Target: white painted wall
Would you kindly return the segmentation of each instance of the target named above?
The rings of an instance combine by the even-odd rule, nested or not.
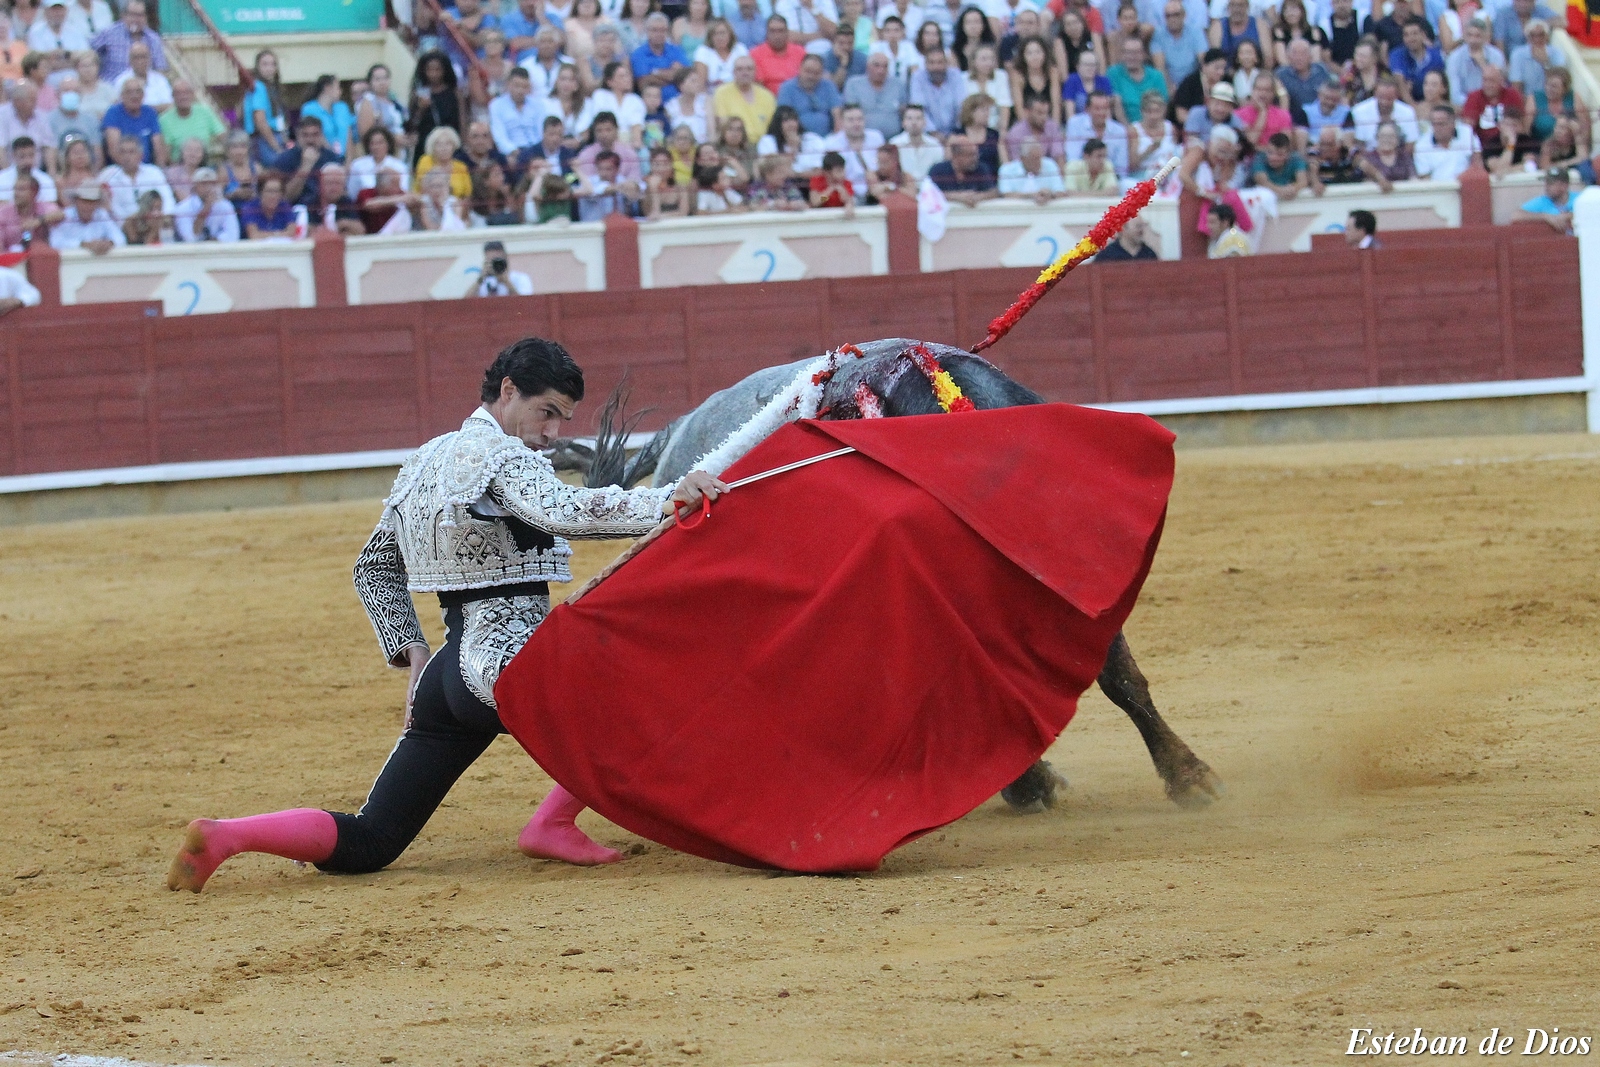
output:
[[[345,267],[349,303],[353,304],[389,303],[423,299],[459,299],[477,282],[484,258],[483,244],[494,239],[504,243],[512,268],[529,274],[536,293],[604,290],[606,282],[603,223],[481,228],[460,231],[346,238]]]
[[[690,277],[698,284],[784,281],[833,276],[883,275],[888,273],[888,233],[884,208],[859,208],[848,218],[842,209],[771,212],[643,221],[639,227],[641,286],[646,289],[687,284]]]
[[[316,300],[310,241],[266,241],[125,247],[99,257],[81,249],[61,252],[61,296],[63,305],[131,300],[162,300],[166,316],[218,313],[237,310],[315,306]]]

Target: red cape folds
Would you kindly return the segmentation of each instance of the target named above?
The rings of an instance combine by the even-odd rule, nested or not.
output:
[[[576,604],[558,606],[502,674],[494,691],[503,723],[539,764],[586,804],[625,829],[684,852],[734,864],[812,872],[873,870],[897,846],[968,813],[1037,760],[1066,726],[1135,602],[1158,542],[1173,473],[1172,434],[1147,418],[1053,404],[959,414],[790,425],[775,433],[723,476],[729,481],[849,444],[860,451],[735,490],[695,530],[672,529]]]

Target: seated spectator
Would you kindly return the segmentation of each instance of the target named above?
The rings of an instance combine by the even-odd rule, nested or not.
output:
[[[1209,47],[1204,26],[1190,21],[1183,0],[1168,0],[1162,7],[1163,20],[1154,27],[1150,42],[1152,60],[1164,75],[1169,86],[1177,86],[1199,68]]]
[[[1313,61],[1313,46],[1302,37],[1289,41],[1285,49],[1288,62],[1277,69],[1276,76],[1291,103],[1305,110],[1312,108],[1318,100],[1322,87],[1329,84],[1338,89],[1338,79],[1323,64]]]
[[[504,167],[496,162],[474,171],[471,212],[489,226],[515,225],[523,223],[523,199],[509,183]]]
[[[900,113],[906,102],[905,82],[889,78],[889,59],[882,54],[874,53],[867,58],[864,73],[851,77],[846,83],[842,96],[844,106],[858,106],[863,112],[867,127],[880,133],[886,141],[902,132]]]
[[[1055,160],[1046,155],[1040,139],[1030,136],[1024,138],[1012,158],[1000,167],[998,175],[998,192],[1003,197],[1032,200],[1041,206],[1066,192],[1061,172]]]
[[[803,211],[808,207],[809,184],[803,192],[794,177],[792,157],[780,154],[761,158],[757,165],[757,178],[751,183],[746,201],[752,210]]]
[[[1559,23],[1563,16],[1535,0],[1510,0],[1510,2],[1493,7],[1492,35],[1495,42],[1508,53],[1527,42],[1525,25],[1531,20],[1539,20],[1546,26]]]
[[[391,170],[379,170],[376,175],[375,187],[359,190],[355,198],[366,234],[410,232],[412,228],[412,208],[420,207],[420,195],[406,191],[404,175]],[[400,215],[402,208],[407,213]],[[522,221],[520,213],[517,220]]]
[[[1558,167],[1546,171],[1544,175],[1544,195],[1522,203],[1517,215],[1517,220],[1544,222],[1558,233],[1573,234],[1573,213],[1578,195],[1571,191],[1567,169]]]
[[[1533,115],[1530,133],[1532,137],[1542,141],[1552,135],[1561,119],[1569,120],[1578,132],[1578,147],[1583,155],[1588,156],[1589,132],[1591,124],[1589,109],[1574,95],[1571,73],[1562,67],[1555,67],[1547,72],[1538,90],[1532,94]]]
[[[704,91],[704,77],[697,68],[689,68],[679,76],[677,94],[663,105],[672,128],[687,124],[695,133],[697,143],[709,140],[711,114],[709,94]]]
[[[1512,50],[1509,61],[1509,81],[1527,97],[1543,89],[1547,72],[1553,69],[1566,69],[1567,61],[1561,50],[1550,48],[1550,27],[1540,19],[1530,19],[1524,27],[1526,43]]]
[[[1273,75],[1267,72],[1261,72],[1253,83],[1251,98],[1237,108],[1235,115],[1240,132],[1252,146],[1261,146],[1276,133],[1292,134],[1294,126],[1292,118],[1287,110],[1277,105],[1277,83]]]
[[[598,107],[579,79],[576,67],[565,63],[557,73],[550,95],[544,102],[547,115],[554,115],[562,119],[568,145],[575,148],[581,145],[598,111]]]
[[[1344,101],[1342,92],[1337,81],[1328,81],[1319,87],[1316,100],[1304,109],[1310,143],[1320,142],[1322,131],[1325,127],[1331,127],[1342,135],[1351,111]]]
[[[1078,68],[1068,76],[1063,86],[1063,98],[1068,106],[1069,114],[1081,113],[1086,110],[1089,96],[1094,93],[1102,93],[1115,98],[1115,92],[1111,80],[1100,71],[1098,54],[1091,49],[1086,49],[1078,55]]]
[[[987,97],[991,102],[988,125],[999,133],[1010,128],[1014,112],[1009,73],[999,68],[996,48],[989,44],[979,44],[975,49],[966,76],[966,97],[963,104],[979,96]]]
[[[1237,98],[1241,106],[1249,102],[1254,94],[1254,87],[1259,76],[1263,73],[1270,73],[1270,69],[1263,63],[1256,42],[1249,39],[1237,41],[1232,51],[1233,69],[1231,81]]]
[[[926,114],[929,129],[937,135],[948,134],[957,128],[961,101],[965,98],[965,80],[960,71],[950,69],[949,59],[941,49],[935,49],[925,55],[923,65],[910,74],[907,102],[920,105]]]
[[[742,120],[748,133],[767,130],[777,107],[776,99],[772,92],[756,81],[756,67],[753,59],[747,55],[734,59],[732,80],[718,88],[712,97],[712,112],[717,121],[722,122],[735,117]]]
[[[990,116],[994,107],[993,101],[985,95],[977,94],[966,98],[962,103],[957,131],[965,135],[974,145],[978,146],[980,162],[996,174],[1000,166],[999,135],[990,123]]]
[[[52,143],[63,151],[69,138],[76,139],[89,145],[92,157],[100,140],[100,115],[83,110],[81,93],[76,75],[70,74],[60,83],[57,109],[49,113],[47,120],[53,135]],[[98,157],[91,158],[91,166]]]
[[[531,278],[524,272],[511,269],[505,245],[500,240],[485,242],[483,251],[484,257],[477,285],[469,289],[467,296],[481,298],[517,295],[533,295],[534,289]]]
[[[1516,89],[1506,84],[1504,72],[1492,66],[1482,74],[1482,86],[1468,95],[1461,113],[1462,119],[1475,129],[1481,144],[1485,160],[1496,173],[1504,173],[1531,147],[1525,142],[1531,123],[1523,99]]]
[[[630,61],[632,71],[641,84],[658,84],[662,90],[664,103],[669,102],[678,92],[675,82],[690,65],[689,58],[679,46],[669,40],[670,22],[666,15],[656,12],[645,18],[646,40],[632,51]]]
[[[1220,125],[1237,128],[1238,122],[1235,118],[1236,100],[1233,86],[1223,79],[1212,86],[1203,107],[1196,106],[1188,111],[1184,125],[1185,143],[1191,146],[1206,144],[1213,128]]]
[[[264,170],[252,156],[252,145],[250,136],[242,131],[234,131],[227,139],[224,158],[218,170],[223,184],[223,193],[234,205],[236,210],[244,203],[256,198],[257,186]]]
[[[685,217],[689,214],[691,198],[687,189],[677,182],[671,153],[668,149],[659,146],[651,150],[649,175],[646,180],[646,193],[644,205],[645,217],[649,219],[657,219],[665,217]]]
[[[366,235],[358,203],[348,196],[348,172],[342,164],[335,163],[323,168],[318,175],[316,200],[307,207],[312,226],[350,236]]]
[[[164,166],[168,158],[168,150],[160,130],[159,117],[155,109],[144,104],[144,83],[136,78],[123,81],[117,102],[105,114],[101,123],[107,159],[118,159],[117,147],[121,140],[130,139],[139,145],[143,162]]]
[[[1458,107],[1463,105],[1471,93],[1481,88],[1483,83],[1483,72],[1490,68],[1505,70],[1507,63],[1506,55],[1490,42],[1490,22],[1480,14],[1468,20],[1463,29],[1463,42],[1452,51],[1446,61],[1446,70],[1453,103]]]
[[[458,149],[453,158],[467,166],[469,173],[474,174],[478,171],[492,165],[507,167],[509,163],[496,146],[487,122],[475,121],[468,126],[462,147]]]
[[[602,112],[609,112],[616,118],[620,141],[625,145],[637,147],[643,144],[644,132],[648,109],[640,95],[634,91],[634,79],[625,62],[615,62],[604,69],[602,86],[589,96],[596,116]]]
[[[1423,100],[1414,103],[1419,116],[1419,121],[1423,121],[1437,103],[1451,103],[1451,95],[1447,75],[1441,71],[1429,71],[1423,77]]]
[[[822,56],[825,76],[842,92],[848,79],[865,73],[866,52],[856,50],[854,25],[841,23],[832,32],[830,50]]]
[[[1240,134],[1229,126],[1217,125],[1212,128],[1203,152],[1195,151],[1187,152],[1179,172],[1180,181],[1186,190],[1204,200],[1218,202],[1228,200],[1240,202],[1237,191],[1244,187],[1247,171],[1239,162],[1240,148]],[[1209,228],[1209,215],[1201,214],[1196,229],[1210,238],[1216,235]],[[1249,218],[1247,213],[1241,221],[1242,228],[1249,230]]]
[[[449,232],[467,229],[466,217],[470,206],[470,200],[456,197],[453,192],[453,178],[450,172],[441,167],[425,174],[422,180],[419,200],[414,213],[414,228],[429,231]]]
[[[27,136],[19,136],[10,143],[10,165],[0,171],[0,202],[12,200],[14,187],[20,175],[33,175],[40,190],[40,199],[51,204],[57,203],[57,185],[47,172],[39,167],[39,151],[33,139]]]
[[[1084,144],[1082,157],[1067,163],[1063,181],[1066,194],[1104,196],[1114,195],[1120,189],[1117,176],[1108,159],[1108,146],[1103,142],[1092,139]]]
[[[258,198],[244,204],[238,211],[240,224],[247,240],[290,239],[296,237],[298,226],[293,206],[285,198],[284,180],[276,173],[268,173],[258,184]]]
[[[753,62],[756,79],[770,92],[776,95],[785,83],[797,77],[806,52],[803,42],[793,42],[787,20],[775,14],[767,18],[765,38],[761,44],[750,46],[750,56]]]
[[[1374,144],[1378,128],[1383,122],[1395,123],[1404,143],[1414,142],[1420,135],[1417,113],[1411,105],[1399,100],[1400,82],[1392,73],[1379,76],[1372,98],[1357,103],[1351,110],[1351,119],[1354,129],[1354,138],[1358,145],[1369,148]]]
[[[869,48],[869,60],[872,55],[882,55],[888,64],[888,79],[905,87],[912,72],[923,66],[923,56],[907,37],[907,26],[897,15],[889,14],[879,27],[879,39]]]
[[[755,145],[750,139],[742,120],[731,116],[721,127],[716,147],[726,166],[733,168],[729,173],[730,184],[742,191],[754,179],[757,154]]]
[[[868,187],[870,174],[876,161],[876,150],[886,142],[880,132],[867,127],[864,110],[856,105],[847,105],[841,112],[840,129],[824,140],[823,150],[841,155],[846,167],[846,177],[858,193],[865,193]]]
[[[1148,229],[1142,217],[1135,217],[1126,224],[1119,233],[1117,239],[1110,243],[1094,258],[1094,262],[1099,263],[1140,260],[1155,260],[1159,258],[1156,252],[1143,240]]]
[[[902,166],[898,149],[895,145],[885,144],[878,147],[876,155],[876,166],[868,176],[868,190],[867,203],[874,206],[880,204],[885,196],[896,193],[915,198],[918,190],[918,183]]]
[[[111,83],[114,90],[120,94],[122,85],[130,79],[138,79],[144,86],[143,103],[158,112],[163,112],[172,106],[174,101],[173,87],[162,71],[152,68],[150,47],[142,42],[135,42],[128,51],[129,67],[114,78]]]
[[[1112,102],[1108,95],[1095,93],[1089,96],[1087,110],[1070,118],[1065,129],[1066,153],[1068,163],[1080,159],[1088,142],[1094,139],[1107,146],[1109,158],[1117,175],[1125,175],[1128,170],[1128,137],[1126,127],[1111,118]]]
[[[1005,139],[1005,157],[1014,161],[1020,157],[1025,142],[1029,140],[1037,141],[1045,155],[1055,161],[1058,172],[1066,156],[1066,146],[1064,133],[1060,125],[1050,118],[1050,102],[1035,96],[1024,108],[1019,119],[1007,132]]]
[[[1238,225],[1235,211],[1228,203],[1212,202],[1207,209],[1209,230],[1213,236],[1209,244],[1207,254],[1209,259],[1244,257],[1252,254],[1249,238]]]
[[[1148,64],[1145,47],[1141,39],[1136,35],[1121,41],[1121,62],[1107,73],[1113,89],[1114,112],[1118,120],[1126,124],[1136,120],[1141,108],[1141,96],[1148,91],[1158,92],[1164,103],[1170,93],[1168,84],[1159,70]]]
[[[320,120],[312,116],[303,116],[296,122],[296,144],[271,159],[269,168],[284,178],[283,196],[291,203],[309,207],[317,197],[317,176],[323,168],[340,162],[340,158],[327,147],[323,139],[323,128]],[[460,145],[454,131],[441,126],[451,143],[451,151]]]
[[[618,140],[619,131],[616,117],[607,112],[597,114],[592,125],[593,141],[578,153],[573,162],[574,169],[586,179],[592,179],[596,172],[596,159],[602,151],[615,151],[620,158],[619,174],[622,178],[636,182],[642,179],[637,151],[627,150]]]
[[[355,199],[362,190],[376,188],[379,172],[388,171],[396,172],[403,184],[408,175],[405,165],[394,155],[395,143],[392,133],[384,126],[374,124],[367,132],[362,141],[366,153],[352,160],[349,166],[347,195]]]
[[[1251,172],[1252,185],[1272,190],[1280,200],[1292,200],[1310,186],[1307,162],[1294,148],[1292,140],[1288,134],[1280,132],[1272,135],[1255,158]]]
[[[793,162],[795,173],[808,176],[819,168],[824,142],[822,138],[801,128],[799,115],[790,107],[781,104],[775,113],[766,133],[759,141],[757,147],[758,156],[781,154],[789,156]]]
[[[945,147],[926,132],[926,111],[919,105],[911,104],[904,108],[901,116],[902,132],[889,141],[899,153],[901,167],[918,185],[926,177],[931,167],[945,158]]]
[[[92,51],[79,52],[74,61],[74,68],[77,72],[81,97],[80,110],[96,116],[102,116],[118,101],[119,95],[109,82],[101,78],[101,66],[98,55]]]
[[[855,187],[846,175],[845,159],[838,152],[830,151],[823,156],[821,171],[810,179],[809,198],[810,205],[815,208],[843,208],[853,206],[856,194]]]
[[[190,138],[186,141],[170,142],[178,147],[179,153],[175,162],[164,171],[175,201],[180,201],[188,197],[190,193],[193,173],[206,163],[206,149],[204,144],[196,138]]]
[[[455,130],[445,126],[439,126],[430,133],[425,144],[425,153],[417,160],[413,173],[413,189],[420,192],[423,177],[436,171],[445,171],[449,179],[449,192],[452,197],[464,199],[471,195],[471,177],[469,167],[455,156],[462,146],[461,141]]]
[[[58,250],[85,248],[95,255],[104,255],[112,249],[127,244],[121,228],[101,205],[102,191],[96,183],[83,183],[72,192],[73,203],[60,222],[50,228],[50,246]]]
[[[1579,128],[1573,120],[1563,117],[1556,120],[1556,126],[1540,147],[1539,164],[1545,171],[1559,166],[1563,169],[1575,167],[1580,168],[1580,179],[1587,181],[1587,176],[1582,168],[1588,167],[1591,174],[1593,165],[1586,148],[1579,147],[1582,139]]]
[[[86,19],[69,19],[66,0],[46,0],[41,18],[37,18],[27,32],[27,44],[31,51],[49,54],[54,58],[64,61],[72,54],[89,50],[89,36]],[[111,21],[107,10],[107,24]]]
[[[342,98],[342,90],[338,77],[329,73],[318,77],[313,87],[312,96],[301,106],[301,122],[310,116],[320,122],[323,133],[323,139],[329,150],[341,160],[354,155],[356,128],[354,113]]]
[[[534,51],[517,56],[518,65],[530,73],[533,97],[541,102],[550,96],[557,76],[561,67],[575,65],[575,59],[562,51],[563,37],[561,31],[552,24],[543,25],[536,33]]]
[[[1431,43],[1435,35],[1425,16],[1425,5],[1423,0],[1393,0],[1383,6],[1388,8],[1387,14],[1375,10],[1364,25],[1364,32],[1380,41],[1382,54],[1386,56],[1405,47],[1404,28],[1414,23],[1419,26],[1427,41]]]
[[[487,109],[490,128],[495,145],[513,170],[519,170],[527,165],[529,149],[538,142],[544,118],[545,103],[532,97],[531,81],[527,70],[518,66],[508,73],[505,92],[491,99]],[[393,155],[393,144],[391,140],[389,153]]]
[[[947,200],[975,207],[981,202],[999,197],[996,175],[980,162],[977,147],[964,135],[954,133],[945,144],[950,158],[929,168],[928,178],[944,193]]]
[[[1414,179],[1416,175],[1410,146],[1403,143],[1398,126],[1392,122],[1385,122],[1379,126],[1374,147],[1362,151],[1358,157],[1357,165],[1370,181],[1376,182],[1384,193],[1392,193],[1395,182]]]
[[[529,223],[542,224],[563,220],[571,221],[574,201],[573,187],[568,180],[552,173],[545,173],[530,187],[530,200],[531,212],[527,219]],[[572,175],[579,182],[583,182],[580,176]]]
[[[1322,196],[1326,185],[1339,184],[1350,184],[1363,181],[1364,177],[1357,166],[1356,155],[1351,145],[1340,135],[1340,131],[1331,126],[1323,126],[1318,141],[1312,145],[1308,154],[1309,173],[1312,192],[1318,196]]]
[[[724,84],[733,80],[733,65],[736,60],[749,54],[747,46],[738,40],[732,27],[725,19],[715,18],[708,25],[704,42],[696,49],[692,56],[693,63],[704,71],[709,89],[714,92]]]
[[[694,175],[696,194],[694,213],[700,215],[712,215],[746,210],[742,196],[727,186],[726,179],[719,167],[708,167],[697,170]]]
[[[1347,244],[1360,250],[1373,249],[1381,247],[1376,238],[1377,220],[1372,212],[1359,209],[1351,212],[1347,218],[1344,233]]]
[[[99,184],[108,191],[110,198],[109,207],[112,217],[120,223],[140,213],[140,200],[146,192],[155,192],[162,202],[165,213],[170,214],[175,206],[175,201],[165,175],[159,167],[143,162],[138,141],[128,136],[120,141],[114,154],[115,164],[104,169],[98,177]]]
[[[1468,126],[1457,121],[1455,110],[1447,102],[1434,105],[1430,117],[1430,127],[1418,140],[1413,149],[1413,165],[1418,178],[1440,181],[1457,181],[1460,175],[1475,163],[1482,165],[1481,146],[1476,136]]]
[[[1182,80],[1173,91],[1169,104],[1168,118],[1180,128],[1186,128],[1189,115],[1196,109],[1203,109],[1211,98],[1212,89],[1218,85],[1227,84],[1232,104],[1237,102],[1237,95],[1232,92],[1232,83],[1228,76],[1229,63],[1227,54],[1220,49],[1212,48],[1204,54],[1199,68]],[[1204,144],[1205,134],[1197,134],[1198,143]]]
[[[1439,49],[1426,34],[1426,23],[1418,18],[1403,24],[1403,46],[1392,50],[1389,57],[1391,72],[1399,78],[1400,95],[1410,105],[1424,98],[1424,77],[1430,71],[1445,72],[1444,59]]]
[[[643,183],[620,176],[620,156],[614,151],[603,151],[595,157],[595,177],[587,181],[587,187],[578,199],[578,219],[584,222],[600,221],[610,214],[627,214],[644,199]]]
[[[127,245],[161,245],[166,216],[160,194],[152,190],[144,193],[138,199],[136,213],[122,222]]]
[[[192,192],[177,204],[174,213],[175,228],[178,239],[183,242],[201,242],[205,241],[234,242],[240,239],[239,221],[234,206],[223,194],[219,175],[211,167],[200,167],[190,176]]]
[[[543,121],[543,138],[524,153],[529,164],[537,163],[542,165],[542,171],[564,177],[573,172],[573,165],[579,152],[566,144],[564,127],[561,118],[550,116]]]
[[[36,307],[41,303],[42,297],[37,288],[30,284],[20,270],[0,268],[0,318],[23,307]]]
[[[0,203],[0,252],[25,252],[36,242],[47,243],[50,224],[60,221],[65,215],[53,201],[42,201],[39,183],[33,174],[26,171],[15,180],[11,199]]]
[[[809,56],[802,61],[796,77],[784,83],[778,91],[777,101],[780,106],[787,106],[794,109],[804,130],[824,138],[833,131],[842,100],[838,91],[824,76],[824,68],[820,57]]]
[[[199,102],[193,86],[184,79],[172,84],[173,106],[159,115],[159,126],[165,143],[169,146],[182,146],[191,140],[198,140],[206,156],[220,155],[228,128],[210,107]]]
[[[1179,152],[1179,141],[1172,123],[1166,118],[1167,104],[1160,95],[1154,92],[1147,92],[1142,100],[1139,121],[1130,128],[1130,167],[1129,178],[1139,180],[1154,178],[1164,164]]]

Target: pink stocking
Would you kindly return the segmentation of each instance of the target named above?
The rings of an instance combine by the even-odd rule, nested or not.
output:
[[[524,854],[537,858],[554,859],[581,866],[601,865],[616,862],[624,858],[621,852],[597,844],[575,825],[575,819],[585,808],[584,804],[559,784],[552,789],[518,837],[517,846]]]
[[[319,863],[328,859],[337,844],[338,835],[337,824],[328,812],[317,809],[293,809],[285,811],[229,820],[195,820],[189,824],[184,842],[170,868],[168,878],[169,890],[187,889],[198,893],[222,862],[242,852],[261,852],[304,862]]]

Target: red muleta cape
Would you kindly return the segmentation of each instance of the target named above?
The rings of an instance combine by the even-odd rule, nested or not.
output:
[[[495,692],[502,723],[553,778],[616,825],[680,851],[733,864],[813,872],[873,870],[892,849],[968,813],[1036,762],[1067,724],[1135,602],[1158,542],[1173,474],[1172,434],[1146,417],[1053,404],[957,414],[794,424],[777,431],[723,476],[728,481],[847,445],[858,451],[730,492],[695,530],[673,528],[576,604],[557,606],[500,677]]]

